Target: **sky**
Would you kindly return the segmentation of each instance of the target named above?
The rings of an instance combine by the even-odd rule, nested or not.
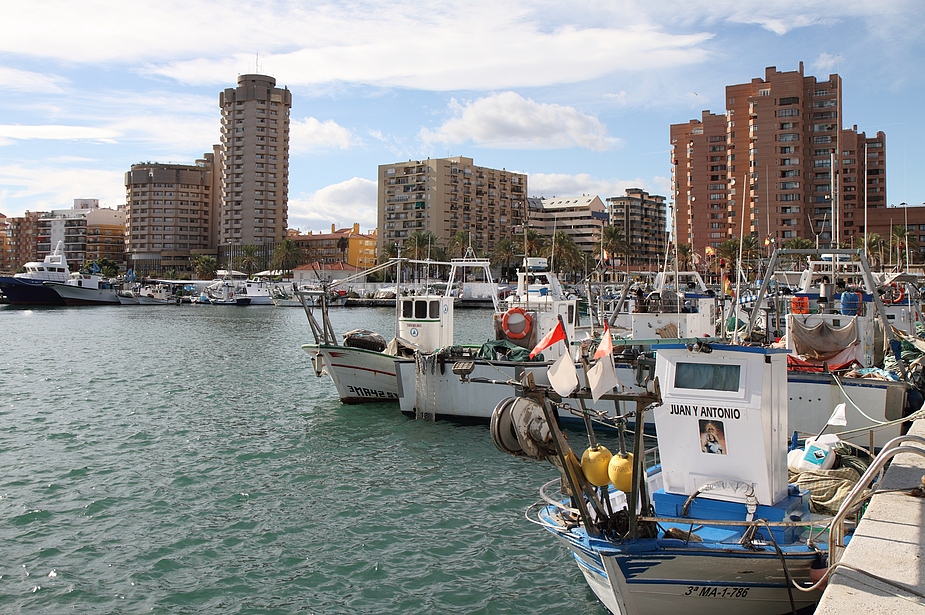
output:
[[[621,195],[631,186],[671,198],[669,125],[700,118],[703,110],[723,114],[725,86],[764,77],[766,66],[793,72],[804,62],[804,74],[825,81],[832,72],[843,76],[843,126],[887,135],[887,203],[925,204],[925,136],[925,2],[918,0],[601,0],[333,1],[162,0],[152,3],[99,0],[0,0],[0,214],[71,208],[74,198],[97,198],[104,208],[125,203],[124,173],[139,162],[192,164],[220,140],[219,91],[235,86],[238,74],[265,73],[292,92],[289,209],[289,228],[322,231],[359,224],[364,233],[376,226],[376,179],[379,164],[461,155],[478,165],[527,173],[529,196]]]

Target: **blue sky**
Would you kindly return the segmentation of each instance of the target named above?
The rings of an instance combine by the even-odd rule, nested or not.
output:
[[[376,166],[402,160],[464,155],[479,165],[527,173],[530,196],[615,195],[632,186],[670,197],[669,125],[700,118],[702,110],[724,112],[724,86],[763,77],[767,65],[788,72],[804,61],[804,73],[823,79],[836,72],[844,79],[843,126],[887,134],[888,203],[925,203],[925,35],[925,3],[920,0],[774,0],[597,1],[491,0],[408,2],[161,1],[157,3],[74,0],[17,2],[0,0],[0,214],[69,208],[74,198],[99,198],[103,206],[115,207],[124,202],[123,174],[132,164],[147,161],[191,163],[220,140],[219,91],[235,85],[238,73],[268,73],[293,92],[288,226],[306,231],[360,223],[364,231],[376,226]]]

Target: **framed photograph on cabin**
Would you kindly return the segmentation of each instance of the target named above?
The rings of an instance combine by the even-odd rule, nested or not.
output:
[[[726,446],[724,426],[722,421],[710,420],[699,420],[699,425],[701,448],[702,452],[710,454],[726,454]]]

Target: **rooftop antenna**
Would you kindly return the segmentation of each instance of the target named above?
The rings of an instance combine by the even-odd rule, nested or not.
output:
[[[255,70],[257,74],[260,74],[259,61],[259,51],[257,51],[255,61]]]

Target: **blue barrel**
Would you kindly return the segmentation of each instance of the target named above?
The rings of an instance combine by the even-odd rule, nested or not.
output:
[[[856,316],[859,311],[861,299],[860,293],[846,291],[841,294],[840,303],[840,314],[848,316]]]

